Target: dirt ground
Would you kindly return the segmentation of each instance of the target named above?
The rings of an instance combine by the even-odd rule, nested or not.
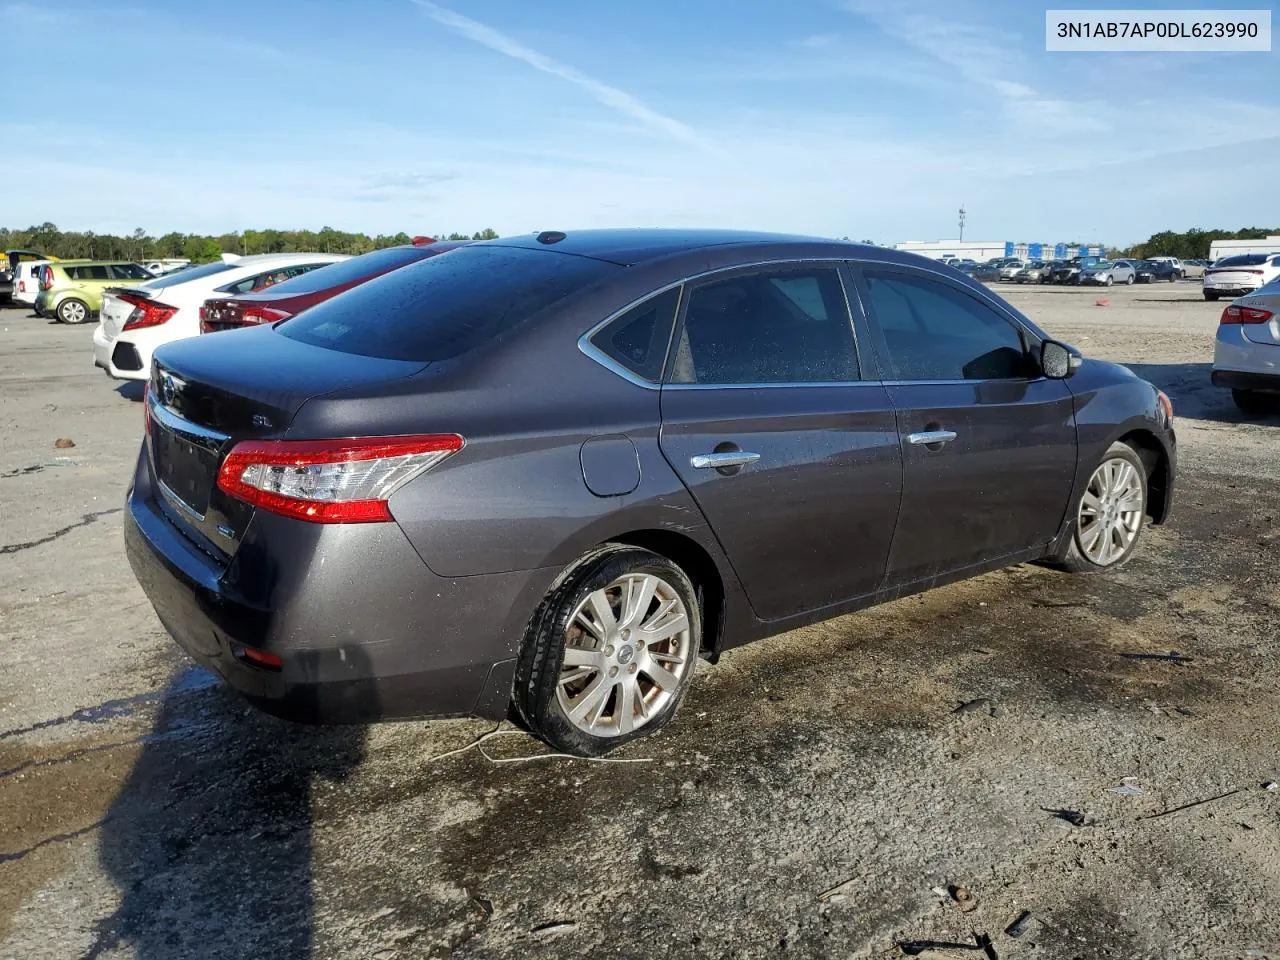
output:
[[[456,754],[493,725],[466,720],[325,729],[297,727],[260,715],[185,660],[158,624],[123,559],[120,511],[142,428],[137,389],[118,386],[90,366],[90,328],[54,325],[8,308],[0,318],[0,958],[342,958],[718,957],[1280,958],[1280,804],[1277,720],[1280,715],[1280,418],[1247,423],[1208,379],[1218,306],[1188,283],[1108,290],[1000,288],[1055,335],[1094,355],[1127,363],[1173,396],[1182,457],[1175,520],[1149,532],[1132,564],[1111,577],[1073,577],[1025,565],[740,649],[702,670],[680,716],[656,738],[628,746],[611,762],[532,758],[544,749],[518,732]],[[1122,654],[1173,652],[1190,661],[1129,659]],[[1025,910],[1032,914],[1019,938],[1004,932]],[[970,891],[962,910],[948,889]]]

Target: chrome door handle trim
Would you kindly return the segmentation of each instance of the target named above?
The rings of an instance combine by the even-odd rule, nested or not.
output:
[[[746,465],[760,460],[760,454],[740,451],[730,451],[706,454],[695,455],[690,458],[690,464],[694,469],[721,468]]]
[[[917,445],[928,445],[945,443],[957,438],[957,432],[945,430],[934,430],[909,434],[907,439],[910,444]]]

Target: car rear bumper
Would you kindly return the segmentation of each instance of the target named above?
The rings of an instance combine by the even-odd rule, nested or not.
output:
[[[505,717],[510,697],[510,669],[526,624],[558,571],[549,569],[450,579],[434,576],[395,524],[312,524],[258,512],[233,556],[219,561],[181,532],[180,522],[158,503],[144,447],[126,503],[125,544],[130,565],[166,630],[195,660],[217,673],[258,707],[286,719],[314,723],[364,722],[376,719],[470,715]],[[245,662],[244,648],[279,656],[282,668],[276,673]]]
[[[1216,386],[1238,390],[1244,390],[1275,393],[1280,393],[1280,374],[1272,374],[1214,369],[1211,374],[1211,382]]]
[[[1203,288],[1224,294],[1228,293],[1238,295],[1254,292],[1262,286],[1262,282],[1251,283],[1236,281],[1216,281],[1211,277],[1205,277],[1202,282]]]
[[[1244,324],[1220,324],[1215,335],[1213,368],[1211,374],[1211,382],[1218,386],[1244,389],[1275,390],[1280,382],[1280,345],[1254,342],[1246,336]]]
[[[95,328],[92,338],[94,366],[107,370],[112,346],[112,342],[108,340],[101,324]]]

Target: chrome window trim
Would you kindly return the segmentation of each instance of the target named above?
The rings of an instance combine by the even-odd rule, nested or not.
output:
[[[149,398],[150,413],[162,426],[191,443],[201,446],[213,453],[217,453],[223,443],[228,440],[229,436],[191,422],[179,416],[160,404],[153,393]]]
[[[855,269],[865,265],[882,266],[907,272],[931,274],[971,295],[1013,324],[1037,344],[1042,339],[983,286],[978,291],[956,282],[955,278],[929,266],[904,263],[876,258],[828,257],[774,258],[720,267],[687,276],[650,291],[626,304],[590,328],[577,341],[579,352],[631,384],[649,390],[676,389],[740,389],[798,387],[844,387],[860,384],[878,384],[898,386],[910,384],[958,384],[1036,382],[1037,378],[978,380],[912,381],[863,379],[852,381],[719,384],[686,384],[658,383],[644,379],[619,363],[591,343],[591,338],[614,320],[647,300],[679,287],[720,274],[766,267],[808,263],[842,265]],[[845,278],[838,274],[852,326],[855,360],[860,373],[865,374],[862,349],[857,336],[856,322]],[[869,314],[855,283],[853,292],[860,311],[871,322]],[[677,322],[682,305],[677,305]]]
[[[198,523],[203,523],[205,516],[197,512],[161,480],[157,476],[156,481],[161,492],[169,503],[194,520]]]

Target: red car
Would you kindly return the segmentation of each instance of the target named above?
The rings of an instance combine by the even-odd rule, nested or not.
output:
[[[254,293],[206,300],[199,311],[201,333],[205,334],[274,322],[291,317],[314,305],[386,273],[462,246],[465,242],[438,242],[425,238],[415,238],[413,244],[384,248],[307,273]]]

